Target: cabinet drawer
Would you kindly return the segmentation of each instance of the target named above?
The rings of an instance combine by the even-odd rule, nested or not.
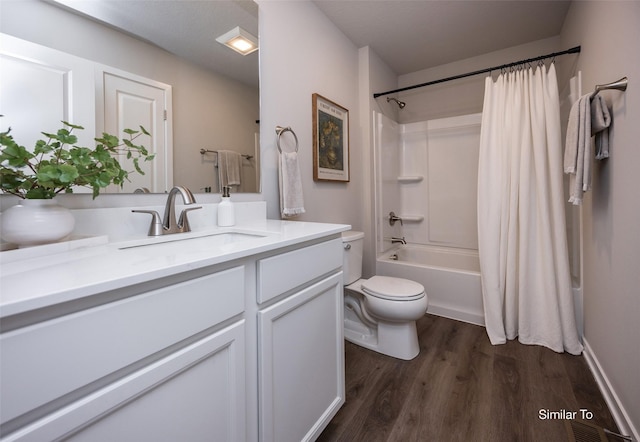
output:
[[[75,442],[118,441],[194,441],[198,440],[221,441],[246,441],[244,338],[244,321],[241,320],[112,383],[20,429],[17,433],[6,435],[8,440],[23,441],[37,441],[62,440]]]
[[[257,269],[258,281],[257,299],[259,304],[265,302],[283,293],[293,289],[341,267],[343,263],[342,242],[340,238],[332,240],[264,259],[259,260]]]
[[[244,266],[234,268],[180,283],[6,333],[0,337],[1,360],[0,372],[2,423],[7,421],[109,374],[219,323],[244,311]]]

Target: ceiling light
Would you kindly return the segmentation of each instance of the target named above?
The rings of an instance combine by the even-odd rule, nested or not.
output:
[[[240,27],[237,27],[217,38],[216,41],[227,46],[237,52],[243,55],[247,55],[257,50],[258,48],[258,38]]]

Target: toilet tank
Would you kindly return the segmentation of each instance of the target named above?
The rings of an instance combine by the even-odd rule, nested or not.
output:
[[[362,277],[363,243],[364,233],[356,231],[347,231],[342,233],[343,249],[343,281],[344,285],[348,285],[356,281]]]

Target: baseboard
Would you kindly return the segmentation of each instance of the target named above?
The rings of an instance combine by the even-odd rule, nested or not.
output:
[[[481,326],[485,327],[484,315],[460,310],[437,305],[430,304],[426,313],[431,314],[472,324]]]
[[[618,396],[613,388],[595,355],[589,345],[586,339],[583,340],[584,350],[584,356],[589,367],[603,396],[618,427],[621,434],[632,436],[634,441],[640,441],[640,436],[630,419],[628,414],[624,407],[621,403]]]

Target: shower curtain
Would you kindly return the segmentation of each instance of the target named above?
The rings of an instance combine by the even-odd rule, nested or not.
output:
[[[494,83],[491,77],[486,78],[481,133],[478,179],[478,226],[481,275],[486,328],[491,344],[500,344],[517,337],[521,343],[547,346],[557,352],[582,353],[582,348],[576,328],[566,240],[562,170],[562,150],[559,100],[555,68],[552,63],[549,68],[541,66],[501,74]]]

